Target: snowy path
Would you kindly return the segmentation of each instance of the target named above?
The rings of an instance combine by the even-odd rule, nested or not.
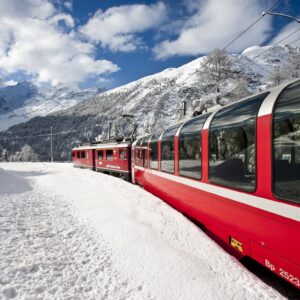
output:
[[[112,177],[86,170],[75,169],[69,164],[46,164],[40,163],[10,164],[0,164],[0,299],[192,299],[283,299],[278,293],[267,286],[242,267],[235,259],[229,256],[195,226],[160,200],[138,187]]]

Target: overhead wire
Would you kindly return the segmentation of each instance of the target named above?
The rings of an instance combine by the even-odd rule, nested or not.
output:
[[[249,30],[265,16],[265,14],[262,14],[247,27],[240,33],[234,38],[225,46],[221,49],[224,50],[225,50],[231,45],[244,34]],[[277,0],[268,10],[267,8],[267,12],[270,11],[276,7],[281,1],[282,0]]]
[[[255,20],[249,25],[241,32],[234,38],[225,46],[222,49],[222,51],[225,50],[231,45],[238,39],[248,31],[263,18],[265,17],[266,13],[262,14]],[[179,81],[179,86],[180,86],[190,78],[195,75],[198,71],[197,69],[196,71],[190,74],[190,75],[180,82]],[[278,6],[278,4],[283,0],[277,0],[273,5],[269,7],[266,11],[267,12],[271,11],[273,9]],[[204,67],[206,65],[205,63]]]

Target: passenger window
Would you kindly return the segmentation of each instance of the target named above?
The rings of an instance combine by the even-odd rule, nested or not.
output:
[[[273,116],[273,189],[276,196],[282,199],[300,203],[300,83],[295,83],[284,90],[277,101],[275,105]]]
[[[135,152],[134,148],[131,148],[131,162],[134,163],[135,162],[134,158]]]
[[[98,150],[97,154],[98,152],[98,160],[103,160],[103,150]]]
[[[218,112],[213,119],[210,126],[209,137],[209,145],[210,149],[209,154],[209,181],[213,183],[246,191],[254,191],[256,187],[256,117],[261,104],[267,93],[253,97],[225,108]]]
[[[202,128],[208,116],[209,115],[200,116],[189,121],[184,124],[180,131],[179,138],[179,175],[196,179],[201,179],[201,140]]]
[[[80,151],[77,151],[77,159],[80,159]]]
[[[151,136],[148,136],[143,139],[142,148],[142,164],[144,167],[148,167],[148,143]]]
[[[141,147],[143,140],[144,139],[140,139],[137,143],[137,165],[142,166],[142,151]]]
[[[81,158],[85,158],[85,151],[81,151]]]
[[[161,170],[165,172],[172,173],[174,173],[175,169],[174,154],[174,138],[177,131],[181,125],[177,125],[175,126],[170,128],[166,130],[163,134],[161,142]]]
[[[120,149],[119,152],[119,158],[122,160],[127,160],[127,150],[125,149],[126,150]]]
[[[111,149],[107,150],[106,151],[106,160],[113,160],[113,150]]]
[[[158,141],[160,136],[162,132],[161,132],[154,134],[151,138],[149,148],[150,154],[149,152],[150,160],[150,168],[153,169],[158,169]]]

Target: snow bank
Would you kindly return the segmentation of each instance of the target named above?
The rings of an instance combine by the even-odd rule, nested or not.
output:
[[[17,176],[10,172],[4,171],[1,167],[0,170],[0,196],[4,194],[16,194],[25,192],[31,190],[31,187],[27,181],[21,177]]]
[[[2,168],[16,172],[32,172],[36,173],[45,172],[42,176],[26,177],[34,190],[18,195],[9,195],[2,204],[2,208],[8,213],[12,204],[18,211],[17,218],[21,224],[15,222],[13,214],[5,220],[5,227],[9,230],[5,236],[0,235],[0,242],[10,239],[2,249],[1,256],[9,255],[10,263],[0,263],[0,274],[10,274],[0,279],[0,290],[6,298],[16,295],[20,298],[52,298],[129,299],[282,299],[280,295],[246,270],[232,257],[226,253],[191,222],[157,198],[138,187],[113,177],[85,170],[75,169],[70,164],[25,164],[3,164]],[[23,249],[15,254],[11,253],[16,249]],[[0,210],[0,223],[1,217],[5,214]],[[32,250],[34,255],[29,254]]]

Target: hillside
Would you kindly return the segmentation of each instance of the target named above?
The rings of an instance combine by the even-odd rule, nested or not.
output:
[[[44,116],[50,113],[53,113],[60,110],[68,108],[85,100],[86,100],[103,91],[103,89],[96,89],[98,88],[82,90],[76,84],[70,85],[59,84],[56,86],[47,88],[43,87],[39,87],[30,82],[21,82],[12,86],[6,86],[0,83],[0,131],[6,130],[8,128],[19,123],[24,122],[36,116]]]
[[[246,49],[241,55],[231,55],[234,73],[234,78],[229,78],[223,81],[220,92],[216,93],[201,66],[204,56],[178,68],[171,68],[98,95],[67,109],[42,117],[36,117],[25,123],[12,127],[4,134],[8,137],[21,137],[12,144],[9,140],[3,144],[11,153],[19,150],[26,142],[32,146],[42,160],[49,160],[50,136],[45,136],[25,139],[22,137],[41,134],[48,134],[52,125],[55,133],[72,130],[79,131],[64,134],[60,133],[54,136],[54,160],[65,160],[70,158],[70,148],[78,142],[87,142],[97,135],[107,133],[108,121],[114,122],[113,131],[130,131],[130,121],[122,119],[122,114],[133,114],[139,127],[138,134],[160,130],[181,120],[181,108],[183,99],[187,104],[187,115],[183,118],[189,118],[195,110],[199,110],[216,104],[216,97],[220,99],[221,105],[239,99],[241,92],[237,89],[241,78],[245,78],[247,85],[242,93],[251,94],[263,90],[268,83],[268,79],[274,66],[284,66],[288,58],[300,50],[287,46],[277,46],[270,49],[266,55],[260,55],[269,47],[253,47]]]

